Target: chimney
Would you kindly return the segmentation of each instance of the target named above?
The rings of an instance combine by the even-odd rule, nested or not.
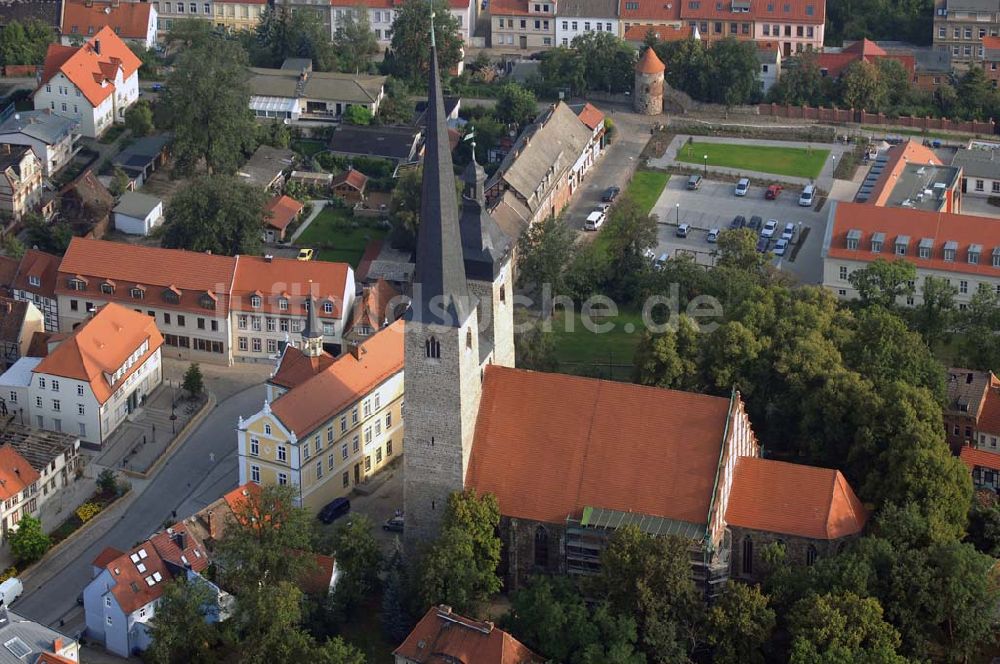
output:
[[[273,255],[267,253],[264,257],[265,262],[268,263],[272,263],[273,261]]]
[[[216,534],[213,528],[214,522],[213,514],[213,510],[208,510],[206,514],[206,518],[209,536],[210,538],[214,539],[216,538]]]
[[[443,604],[438,606],[439,612],[445,615],[451,615],[452,611],[452,606]]]
[[[490,621],[486,621],[485,620],[484,625],[487,631],[487,633],[491,633],[493,630],[495,626],[494,622]]]
[[[100,41],[99,39],[95,39],[93,45],[94,54],[99,55],[101,54],[101,46]]]
[[[55,654],[59,654],[59,652],[63,647],[63,640],[60,638],[55,638],[53,642],[53,651]]]
[[[88,7],[88,8],[93,6],[93,0],[86,0],[85,2],[85,6]]]
[[[969,384],[973,383],[974,378],[974,374],[970,371],[967,375],[966,379],[966,383]],[[8,302],[8,307],[10,307],[10,305]]]
[[[186,531],[180,530],[174,534],[173,538],[175,543],[182,552],[186,547]]]

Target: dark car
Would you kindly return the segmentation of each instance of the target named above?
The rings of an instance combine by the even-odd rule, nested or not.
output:
[[[404,528],[404,515],[398,515],[386,520],[382,525],[383,530],[393,532],[403,532]]]
[[[155,92],[159,92],[165,89],[164,85],[160,83],[153,83],[151,87],[151,90]]]
[[[350,511],[350,502],[346,497],[341,497],[334,500],[321,509],[318,515],[318,519],[325,524],[329,524]]]
[[[686,186],[688,190],[695,190],[699,189],[702,183],[702,176],[695,174],[690,176],[687,182]]]
[[[742,228],[746,226],[746,218],[742,215],[737,215],[730,224],[729,228],[734,230]]]
[[[602,195],[602,202],[613,202],[617,198],[620,193],[620,188],[616,186],[612,186],[605,190]]]
[[[769,239],[764,237],[760,237],[758,241],[756,247],[756,251],[763,253],[767,251],[769,243]]]
[[[764,197],[768,200],[776,200],[780,195],[783,189],[782,185],[775,184],[771,184],[767,189]]]
[[[763,222],[761,217],[757,215],[753,215],[750,219],[748,226],[751,230],[760,230]]]

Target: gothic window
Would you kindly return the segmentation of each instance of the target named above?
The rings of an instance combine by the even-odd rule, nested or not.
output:
[[[549,560],[549,546],[547,529],[539,525],[536,529],[534,537],[534,563],[536,567],[544,568],[548,568]]]
[[[811,566],[815,563],[817,555],[817,551],[814,545],[809,545],[806,556],[806,565]]]
[[[471,349],[472,347],[472,340],[473,342],[472,332],[471,328],[467,330],[466,339],[466,345],[467,349]]]
[[[753,572],[753,544],[749,535],[746,535],[743,541],[742,548],[742,573],[745,575],[751,575]]]
[[[435,337],[431,337],[426,340],[425,345],[426,357],[439,360],[441,352],[440,343]]]
[[[505,303],[506,300],[505,295],[505,285],[501,285],[499,296],[499,299],[501,303]]]

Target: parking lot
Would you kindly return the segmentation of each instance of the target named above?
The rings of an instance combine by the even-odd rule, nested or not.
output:
[[[820,212],[798,205],[800,189],[786,188],[776,200],[765,200],[763,186],[752,186],[745,197],[734,196],[734,183],[703,179],[699,190],[687,190],[687,177],[673,175],[652,210],[660,222],[659,245],[656,251],[657,256],[665,254],[671,257],[682,251],[692,253],[700,264],[713,265],[716,245],[706,241],[708,230],[715,228],[726,230],[736,215],[743,215],[748,221],[754,215],[760,216],[764,222],[774,218],[778,223],[778,229],[767,248],[772,249],[786,223],[796,223],[797,231],[793,243],[784,257],[774,259],[777,266],[792,273],[803,283],[820,283],[822,279],[820,252],[825,227],[827,210],[825,206]],[[688,238],[676,238],[677,223],[690,225]]]

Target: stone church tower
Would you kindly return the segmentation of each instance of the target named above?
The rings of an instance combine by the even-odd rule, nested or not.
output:
[[[324,336],[322,326],[319,320],[317,309],[318,304],[314,298],[310,296],[306,301],[307,313],[307,317],[306,322],[301,334],[302,338],[302,350],[305,355],[311,358],[319,358],[324,352],[323,344]]]
[[[461,214],[455,194],[453,165],[439,77],[436,45],[432,35],[420,219],[411,305],[406,317],[404,351],[405,369],[404,499],[407,522],[404,537],[408,550],[432,539],[438,534],[449,494],[462,490],[471,450],[482,389],[482,370],[493,359],[512,365],[514,360],[510,256],[510,242],[483,208],[484,172],[475,162],[466,170]]]
[[[663,109],[665,78],[665,67],[652,48],[647,47],[637,63],[636,67],[633,93],[635,109],[637,113],[648,115],[657,115],[662,113]]]

